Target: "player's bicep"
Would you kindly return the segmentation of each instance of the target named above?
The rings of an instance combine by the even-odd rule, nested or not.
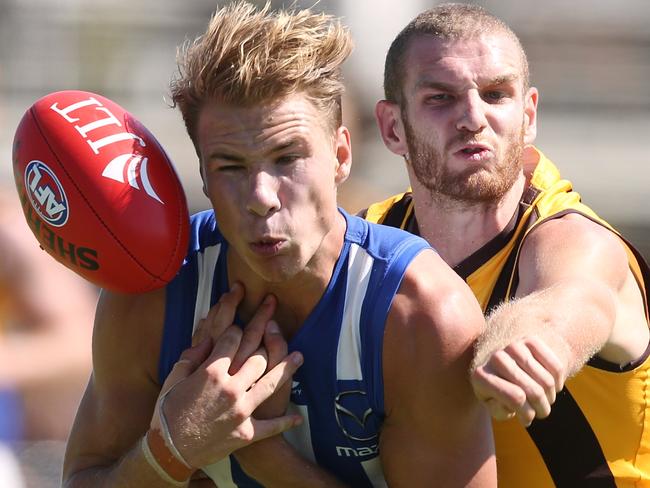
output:
[[[384,374],[386,417],[380,440],[380,450],[384,472],[390,486],[421,486],[437,484],[441,486],[490,485],[494,469],[493,450],[489,419],[474,397],[468,378],[468,370],[472,355],[474,341],[483,329],[484,320],[478,304],[466,284],[436,256],[424,253],[414,261],[413,272],[408,272],[391,308],[387,324],[384,342]]]
[[[99,391],[92,377],[80,404],[70,436],[67,443],[64,464],[64,481],[73,474],[91,467],[108,466],[117,460],[134,445],[137,440],[144,435],[149,423],[157,395],[146,395],[142,393],[119,401],[120,395]]]
[[[438,407],[431,410],[427,418],[417,417],[405,417],[401,419],[387,419],[380,438],[380,453],[383,471],[389,487],[433,486],[444,486],[485,487],[496,486],[496,473],[493,440],[489,417],[484,409],[476,407],[467,408],[458,404],[454,409],[446,411]]]
[[[64,480],[74,473],[91,467],[111,464],[129,450],[148,429],[160,387],[153,376],[157,362],[164,302],[161,298],[162,292],[158,291],[147,295],[131,296],[103,293],[98,306],[93,338],[93,373],[79,407],[67,446],[64,467]]]
[[[603,286],[614,292],[620,290],[625,282],[629,270],[627,256],[621,241],[613,232],[579,215],[568,214],[562,218],[548,221],[535,228],[526,239],[522,247],[519,262],[519,284],[517,290],[518,297],[549,288],[570,284]]]
[[[570,214],[559,219],[548,221],[533,230],[523,243],[519,265],[519,284],[516,293],[520,307],[528,307],[536,302],[542,305],[546,323],[551,325],[572,351],[569,361],[570,370],[574,372],[590,357],[597,352],[601,358],[621,365],[636,360],[644,353],[648,340],[647,322],[644,316],[643,299],[635,278],[630,269],[627,252],[621,239],[611,231],[579,215]]]

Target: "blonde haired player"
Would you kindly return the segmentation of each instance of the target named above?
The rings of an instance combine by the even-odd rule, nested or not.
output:
[[[467,376],[473,345],[485,322],[469,289],[422,239],[399,230],[370,224],[336,207],[337,187],[347,179],[351,162],[350,133],[341,123],[341,65],[352,47],[348,33],[335,18],[305,10],[274,12],[238,2],[217,10],[205,34],[181,52],[179,76],[172,86],[173,99],[180,108],[199,157],[204,189],[214,209],[193,216],[189,253],[179,274],[163,291],[141,296],[102,295],[95,330],[95,373],[77,418],[66,458],[66,486],[185,486],[193,472],[202,471],[219,486],[303,486],[495,486],[496,480],[489,417],[473,395]],[[231,380],[244,372],[264,372],[240,361],[256,351],[259,341],[249,337],[266,329],[266,337],[287,338],[289,351],[301,351],[305,363],[293,373],[291,388],[278,393],[249,418],[248,382]],[[194,328],[201,322],[216,337],[240,330],[226,327],[233,322],[248,323],[239,355],[232,349],[181,365],[190,376],[177,375],[178,359],[190,343]],[[296,421],[294,416],[272,429],[262,427],[288,409],[301,415],[303,423],[283,436],[273,435]],[[268,354],[271,366],[284,356],[276,349]],[[132,414],[122,415],[123,405],[131,405]]]

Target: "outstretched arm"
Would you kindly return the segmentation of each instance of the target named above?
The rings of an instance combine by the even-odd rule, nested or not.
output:
[[[504,419],[516,416],[523,425],[529,425],[535,417],[543,418],[549,415],[556,395],[564,386],[565,379],[578,371],[594,354],[615,363],[624,364],[639,358],[648,345],[648,326],[645,319],[640,291],[629,269],[626,253],[619,239],[611,232],[581,216],[570,215],[547,222],[532,232],[522,248],[519,267],[520,284],[514,301],[501,305],[489,316],[487,331],[478,343],[472,369],[472,383],[477,397],[486,404],[496,419]]]
[[[410,266],[391,307],[384,340],[384,373],[386,417],[380,437],[380,453],[385,477],[390,487],[444,486],[449,487],[481,487],[496,486],[496,471],[490,422],[487,412],[474,397],[468,377],[468,371],[475,339],[483,330],[484,320],[479,306],[467,285],[432,251],[420,253]]]

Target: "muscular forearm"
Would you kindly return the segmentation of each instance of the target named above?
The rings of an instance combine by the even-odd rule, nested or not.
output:
[[[614,319],[614,310],[611,293],[597,285],[567,283],[542,290],[501,305],[488,317],[486,331],[477,343],[473,368],[483,364],[491,353],[506,346],[516,340],[533,336],[540,337],[556,354],[564,362],[569,376],[579,370],[591,356],[597,352],[607,341]]]
[[[163,479],[146,459],[140,439],[130,451],[112,465],[104,466],[93,466],[68,475],[64,472],[64,488],[111,488],[115,487],[126,488],[137,488],[141,487],[164,488],[183,486],[188,486],[188,484],[174,484]]]
[[[254,478],[267,488],[301,488],[307,486],[315,488],[342,488],[346,486],[332,475],[300,455],[282,436],[275,436],[268,439],[262,440],[235,452],[235,456],[247,474]]]

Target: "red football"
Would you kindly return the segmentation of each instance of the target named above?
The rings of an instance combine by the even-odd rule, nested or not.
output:
[[[52,93],[35,102],[24,115],[16,131],[13,147],[13,165],[15,181],[27,222],[43,249],[64,265],[93,283],[111,290],[128,293],[144,292],[164,286],[176,275],[187,250],[189,221],[186,197],[172,163],[153,135],[129,113],[115,103],[97,94],[73,90]]]

